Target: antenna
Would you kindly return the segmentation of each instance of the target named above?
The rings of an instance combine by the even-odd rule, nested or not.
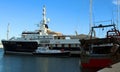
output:
[[[7,41],[9,38],[9,26],[10,24],[8,22],[7,31]]]

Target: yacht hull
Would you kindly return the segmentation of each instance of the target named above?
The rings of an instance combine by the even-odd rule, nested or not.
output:
[[[11,51],[16,52],[32,52],[36,50],[38,45],[37,42],[33,41],[12,41],[2,40],[2,42],[5,54],[7,51],[10,51],[13,52]]]

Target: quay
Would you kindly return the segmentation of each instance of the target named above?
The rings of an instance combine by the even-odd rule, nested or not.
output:
[[[115,64],[114,64],[110,67],[104,68],[96,72],[120,72],[120,62]]]

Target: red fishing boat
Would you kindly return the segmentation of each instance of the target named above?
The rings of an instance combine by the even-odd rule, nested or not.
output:
[[[120,34],[119,30],[116,29],[115,24],[108,25],[104,25],[100,24],[101,25],[92,27],[90,38],[91,39],[84,39],[80,40],[81,44],[81,63],[83,71],[84,72],[95,72],[100,69],[107,67],[111,67],[111,65],[120,61],[120,45],[119,47],[120,43]],[[96,39],[95,34],[95,28],[105,28],[107,27],[111,27],[111,29],[107,31],[106,36],[105,38],[99,38],[97,37]]]

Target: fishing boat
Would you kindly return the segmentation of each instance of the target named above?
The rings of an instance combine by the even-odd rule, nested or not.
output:
[[[48,48],[50,47],[47,46],[45,47],[38,47],[35,51],[34,53],[33,51],[33,55],[44,56],[63,56],[61,57],[66,56],[70,56],[70,52],[68,51],[64,51],[63,49],[61,50],[53,50]]]
[[[81,52],[82,50],[81,55],[81,64],[83,71],[83,72],[87,72],[87,71],[91,72],[95,72],[100,69],[107,67],[111,67],[111,65],[120,61],[120,34],[119,30],[116,29],[115,24],[105,25],[101,25],[101,24],[97,26],[93,26],[92,29],[90,37],[92,38],[88,39],[84,39],[80,40],[81,44],[81,50],[82,48]],[[107,28],[110,27],[112,28],[106,32],[106,37],[104,38],[100,38],[92,36],[96,34],[94,34],[95,32],[95,30],[93,29],[98,28]]]
[[[110,68],[112,64],[114,64],[118,62],[120,62],[120,32],[117,27],[117,26],[113,20],[110,20],[109,22],[111,23],[108,23],[108,21],[99,21],[101,22],[94,23],[94,24],[93,26],[92,17],[92,0],[90,0],[90,27],[89,38],[85,39],[80,39],[81,46],[80,63],[82,67],[82,72],[96,72],[100,69],[107,67],[109,67]],[[99,31],[101,28],[102,32],[100,33],[99,33],[98,29]],[[97,37],[96,34],[99,34]],[[102,37],[99,36],[102,35]]]
[[[46,8],[47,7],[43,6],[43,11],[42,16],[43,14],[43,18],[40,22],[40,24],[38,24],[39,29],[38,29],[34,31],[23,31],[21,35],[21,37],[13,37],[9,39],[5,40],[2,40],[2,42],[4,50],[5,55],[8,52],[32,52],[30,53],[35,52],[35,51],[39,46],[40,48],[42,44],[43,46],[43,44],[50,47],[50,49],[62,50],[61,49],[72,51],[79,51],[80,49],[80,43],[78,37],[77,39],[73,39],[72,36],[74,35],[65,35],[59,32],[57,32],[50,30],[48,25],[49,21],[49,20],[46,16]],[[74,36],[76,36],[75,34]]]

